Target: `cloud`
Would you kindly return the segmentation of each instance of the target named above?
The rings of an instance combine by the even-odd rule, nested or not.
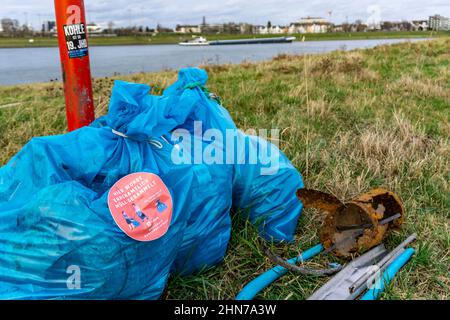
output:
[[[433,14],[450,15],[450,4],[448,0],[409,1],[401,0],[361,0],[357,1],[341,0],[331,2],[327,0],[306,1],[292,0],[260,0],[256,1],[242,0],[163,0],[142,1],[134,0],[85,0],[88,21],[106,24],[112,20],[117,26],[134,25],[154,26],[158,23],[172,27],[178,24],[199,23],[204,15],[209,22],[248,22],[256,24],[266,24],[269,20],[275,24],[287,24],[305,16],[316,16],[329,17],[327,12],[332,12],[331,20],[336,23],[359,19],[366,21],[371,18],[372,13],[368,9],[372,6],[378,6],[378,13],[382,20],[424,19]],[[37,27],[42,20],[54,19],[53,6],[53,0],[1,0],[0,17],[10,17],[18,19],[23,23],[27,20]]]

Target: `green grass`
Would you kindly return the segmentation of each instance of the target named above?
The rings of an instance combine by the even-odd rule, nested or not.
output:
[[[407,32],[402,31],[390,32],[382,32],[377,32],[330,33],[318,34],[295,34],[298,41],[302,40],[304,36],[305,41],[330,40],[336,40],[381,39],[410,38],[439,37],[446,37],[450,36],[450,32],[413,31]],[[102,37],[90,37],[89,42],[91,46],[137,45],[168,44],[176,44],[183,41],[192,39],[192,35],[172,34],[160,34],[153,36],[144,36],[140,35],[134,36]],[[32,43],[28,42],[31,37],[19,38],[12,38],[0,37],[0,48],[42,47],[53,47],[57,46],[57,37],[32,37],[35,41]],[[251,38],[255,37],[259,38],[266,37],[277,37],[277,35],[243,35],[221,34],[214,34],[210,35],[202,35],[209,40],[219,40]]]
[[[281,147],[302,173],[307,186],[330,192],[344,200],[376,187],[385,187],[399,194],[406,207],[406,221],[402,230],[391,234],[385,242],[392,248],[413,232],[418,232],[419,238],[414,247],[418,250],[413,259],[399,274],[382,299],[450,299],[450,232],[449,228],[450,208],[450,39],[439,39],[417,43],[405,43],[368,49],[309,56],[279,56],[271,61],[236,65],[205,66],[210,76],[209,89],[222,97],[224,103],[240,128],[278,128],[282,130]],[[30,139],[35,136],[59,134],[65,132],[65,118],[63,92],[59,83],[49,83],[0,88],[0,164],[4,164]],[[184,278],[172,277],[164,297],[170,299],[232,299],[246,283],[274,265],[260,252],[260,242],[252,226],[238,217],[234,217],[232,237],[224,263],[200,275]],[[257,299],[305,299],[327,279],[306,277],[290,273],[262,292]],[[285,257],[292,257],[298,252],[319,242],[318,233],[323,217],[318,211],[306,210],[300,220],[297,232],[296,243],[279,249]],[[155,93],[159,93],[177,78],[175,70],[120,77],[126,80],[151,84]],[[113,78],[101,78],[94,81],[95,99],[98,115],[106,113]],[[333,257],[323,257],[310,262],[313,266],[324,265]]]

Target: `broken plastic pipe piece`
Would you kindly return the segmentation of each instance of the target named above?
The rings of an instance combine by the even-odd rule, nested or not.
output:
[[[377,261],[384,257],[387,252],[385,245],[381,244],[348,263],[342,270],[309,297],[308,300],[354,300],[355,298],[350,294],[349,287],[360,277],[367,274],[367,270]],[[358,294],[360,295],[367,287],[366,287]]]
[[[377,280],[375,284],[365,293],[361,300],[377,300],[388,284],[392,281],[395,276],[399,271],[411,258],[415,251],[413,248],[408,248],[390,265],[386,269],[381,278]]]
[[[280,266],[276,266],[262,274],[247,284],[237,296],[235,300],[251,300],[260,292],[269,285],[288,272],[286,268]],[[312,258],[322,252],[324,248],[323,249],[322,243],[305,251],[299,256],[295,258],[288,260],[288,263],[295,264],[299,262],[308,260]]]
[[[379,262],[376,265],[382,273],[383,271],[405,251],[405,248],[410,244],[417,239],[417,235],[418,234],[414,233],[393,250],[389,253]],[[372,284],[376,281],[376,268],[372,270],[372,274],[369,278],[369,280],[366,279],[366,277],[362,277],[356,281],[354,285],[350,288],[350,292],[352,293],[356,292],[355,298],[361,294],[366,288]]]

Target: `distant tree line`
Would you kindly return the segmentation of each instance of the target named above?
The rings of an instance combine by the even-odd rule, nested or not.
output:
[[[175,29],[169,28],[159,24],[154,28],[147,26],[119,27],[115,27],[113,22],[109,22],[107,27],[96,32],[98,34],[114,34],[118,36],[142,36],[153,35],[157,33],[162,34],[176,33],[225,34],[258,34],[262,32],[270,33],[272,29],[278,29],[278,33],[295,32],[290,30],[288,26],[275,26],[269,20],[265,26],[259,26],[246,23],[240,23],[230,22],[219,24],[207,24],[204,18],[203,23],[198,25],[189,25],[185,26],[177,25]],[[352,23],[344,23],[336,25],[326,22],[326,32],[362,32],[375,30],[386,31],[399,31],[428,30],[427,20],[417,21],[403,21],[397,22],[385,21],[381,22],[376,25],[368,25],[361,20],[357,20]],[[0,36],[13,37],[40,36],[48,36],[53,34],[54,21],[48,21],[43,25],[41,30],[35,31],[26,25],[20,25],[19,21],[14,19],[5,18],[1,20],[0,29]]]

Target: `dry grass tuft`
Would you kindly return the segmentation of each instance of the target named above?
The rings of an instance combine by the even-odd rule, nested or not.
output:
[[[204,69],[209,73],[222,72],[224,72],[229,71],[230,67],[229,65],[225,65],[207,64],[209,65],[204,65],[200,67]]]
[[[393,83],[387,85],[387,93],[391,92],[395,94],[396,92],[401,91],[411,94],[422,99],[437,98],[447,98],[449,89],[445,87],[445,83],[439,80],[435,79],[425,78],[415,79],[408,75],[403,75],[402,77]]]
[[[312,74],[326,76],[334,73],[338,73],[355,74],[359,73],[363,70],[364,66],[364,59],[363,55],[359,52],[351,52],[345,55],[340,54],[328,55],[319,58],[315,62],[311,67]]]
[[[343,138],[338,140],[335,145],[338,150],[354,161],[358,162],[375,175],[384,175],[387,183],[394,181],[399,177],[406,178],[402,174],[406,169],[410,177],[418,177],[425,170],[431,166],[434,166],[436,170],[442,172],[445,168],[444,154],[448,147],[443,139],[436,140],[428,138],[423,132],[419,131],[400,113],[394,113],[391,121],[387,121],[383,122],[379,121],[368,127],[363,129],[359,136],[350,138],[344,134]]]

